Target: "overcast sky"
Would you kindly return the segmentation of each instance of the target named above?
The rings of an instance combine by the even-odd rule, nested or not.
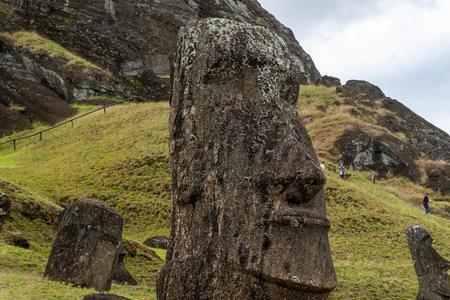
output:
[[[339,77],[344,82],[350,79],[363,79],[380,86],[386,95],[399,100],[417,113],[442,129],[450,133],[450,0],[270,0],[260,0],[261,4],[282,22],[293,30],[302,47],[311,55],[320,73]]]

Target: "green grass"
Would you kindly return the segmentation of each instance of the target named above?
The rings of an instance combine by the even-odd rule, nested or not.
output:
[[[67,61],[67,65],[75,64],[83,67],[96,69],[105,72],[102,68],[80,57],[66,49],[60,45],[34,32],[24,31],[18,31],[20,32],[8,33],[0,33],[0,37],[6,38],[8,40],[18,47],[23,47],[33,51],[46,54],[46,55],[59,57]]]
[[[69,203],[79,196],[95,197],[108,203],[124,216],[125,222],[124,238],[140,242],[152,235],[167,235],[169,231],[170,199],[170,174],[168,160],[168,132],[167,127],[169,108],[167,103],[121,105],[108,109],[106,116],[101,112],[77,121],[74,127],[64,126],[44,136],[44,141],[30,140],[18,144],[18,150],[14,153],[10,148],[0,150],[0,179],[11,181],[32,192],[35,198],[59,204]],[[327,209],[332,225],[330,234],[333,256],[339,282],[338,288],[331,294],[331,299],[413,299],[417,291],[417,280],[404,236],[407,227],[417,224],[425,227],[435,238],[436,249],[445,257],[450,257],[450,231],[449,220],[437,215],[425,216],[418,202],[424,189],[404,179],[395,178],[372,184],[369,173],[353,172],[349,180],[342,181],[335,171],[337,166],[327,162]],[[0,241],[0,299],[9,299],[23,283],[28,282],[18,299],[71,299],[92,292],[85,290],[44,280],[42,274],[50,247],[50,241],[54,234],[54,229],[38,220],[31,221],[17,215],[16,222],[5,224],[4,231],[24,234],[31,239],[31,250],[24,250],[9,246]],[[138,257],[126,259],[127,267],[140,283],[137,287],[114,287],[112,292],[135,299],[152,299],[154,295],[156,273],[161,264]],[[431,202],[432,207],[445,209],[446,203]],[[323,100],[333,106],[339,99],[332,95],[333,100]],[[159,257],[165,257],[165,250],[156,250]],[[311,107],[316,100],[316,96],[310,97]],[[317,94],[329,91],[325,88]]]

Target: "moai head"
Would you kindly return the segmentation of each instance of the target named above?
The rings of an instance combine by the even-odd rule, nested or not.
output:
[[[295,299],[324,299],[336,285],[336,277],[332,263],[328,238],[329,223],[327,219],[323,191],[325,180],[308,134],[297,113],[299,79],[303,69],[302,62],[290,55],[283,40],[265,28],[223,19],[206,19],[190,25],[180,31],[172,85],[170,129],[170,148],[172,171],[172,188],[173,208],[171,240],[166,263],[158,277],[158,299]]]
[[[450,262],[438,254],[432,247],[433,240],[426,230],[418,226],[414,226],[409,228],[406,233],[410,251],[414,264],[419,283],[419,293],[417,297],[418,300],[447,300],[450,296],[450,291],[449,278],[447,272],[450,268]]]
[[[105,291],[110,289],[112,280],[113,272],[119,253],[122,237],[122,231],[123,221],[121,217],[109,207],[101,202],[91,199],[81,199],[64,209],[61,216],[57,235],[52,247],[44,276],[51,280],[67,282],[83,286],[92,287],[100,291]]]

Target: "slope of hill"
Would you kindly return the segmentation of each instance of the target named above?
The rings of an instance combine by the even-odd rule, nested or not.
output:
[[[0,180],[12,182],[33,195],[30,199],[39,199],[56,207],[64,206],[79,196],[97,197],[114,207],[125,219],[124,238],[141,242],[151,234],[168,234],[170,209],[170,181],[167,142],[168,137],[167,126],[169,108],[167,103],[121,105],[110,109],[105,116],[94,114],[75,123],[75,128],[63,127],[45,135],[43,141],[29,140],[19,144],[16,153],[9,147],[0,148]],[[332,163],[333,153],[328,147],[350,116],[345,113],[350,108],[340,105],[319,124],[315,124],[313,106],[320,105],[331,107],[337,96],[332,90],[319,87],[303,87],[302,101],[299,106],[321,157],[326,161],[328,215],[332,224],[330,235],[334,260],[340,284],[330,299],[413,299],[417,290],[416,277],[403,232],[408,226],[419,224],[428,229],[436,240],[436,248],[443,256],[450,257],[450,241],[446,238],[450,233],[448,220],[450,209],[450,200],[433,193],[432,198],[441,198],[442,202],[432,202],[434,215],[425,216],[419,205],[421,196],[426,189],[398,176],[372,183],[368,172],[351,171],[351,179],[343,181],[336,174],[336,165]],[[6,222],[0,235],[0,298],[10,299],[26,281],[28,285],[16,299],[73,299],[73,295],[83,295],[91,291],[46,281],[41,278],[50,247],[51,238],[55,232],[53,226],[44,224],[38,219],[21,216]],[[145,261],[139,258],[126,260],[127,266],[140,283],[137,287],[114,287],[114,292],[137,300],[154,298],[154,280],[160,263]],[[31,248],[26,250],[5,244],[6,235],[12,232],[23,234],[31,241]],[[305,102],[311,102],[310,106],[305,106]],[[375,126],[374,130],[384,130]]]
[[[335,162],[342,160],[346,166],[363,171],[373,171],[380,177],[403,176],[445,194],[450,193],[450,136],[413,112],[396,100],[385,97],[379,88],[363,81],[351,81],[344,86],[332,87],[322,87],[302,86],[300,101],[300,112],[313,139],[319,155]]]

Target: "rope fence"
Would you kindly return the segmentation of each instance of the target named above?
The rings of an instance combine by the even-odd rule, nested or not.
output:
[[[111,104],[107,105],[105,105],[97,109],[88,112],[70,119],[58,124],[40,131],[32,134],[8,140],[4,142],[0,143],[0,146],[8,144],[12,144],[15,151],[17,148],[17,142],[21,140],[28,139],[34,137],[39,136],[39,141],[43,141],[43,133],[47,132],[67,124],[70,123],[73,128],[74,126],[74,121],[94,113],[103,110],[104,114],[106,114],[106,109],[113,106],[121,104],[127,102],[129,102],[129,100],[122,100],[124,101],[115,102]]]

